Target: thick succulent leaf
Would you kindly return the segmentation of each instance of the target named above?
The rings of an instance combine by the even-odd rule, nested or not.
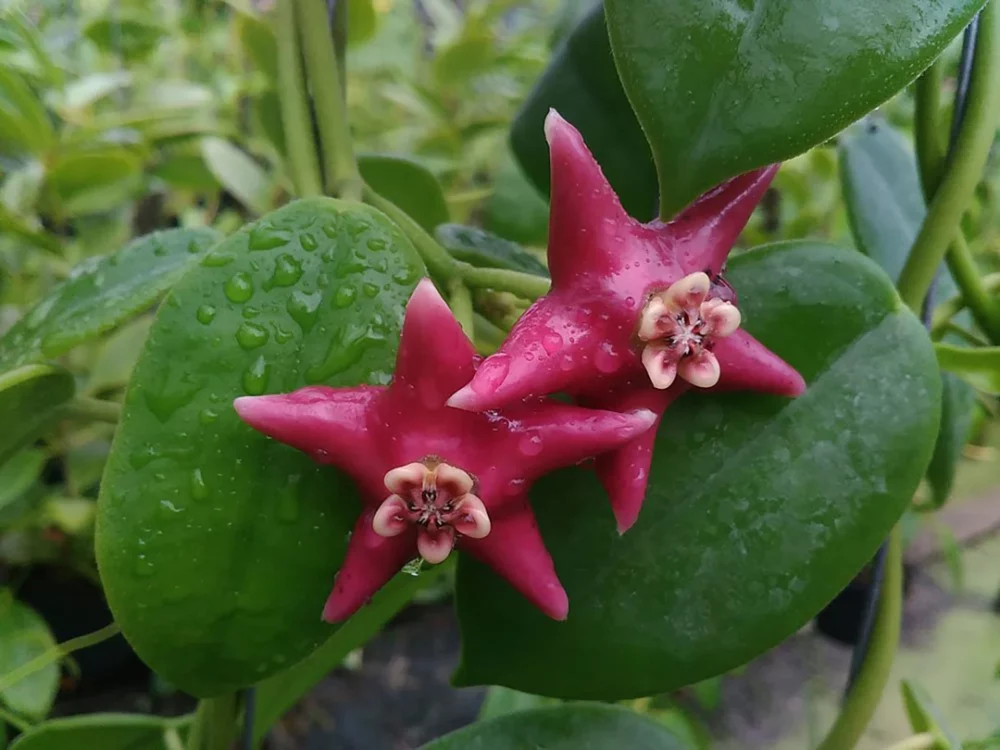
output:
[[[478,228],[455,224],[443,224],[436,229],[435,236],[442,246],[458,259],[480,267],[494,267],[520,271],[547,278],[548,274],[546,266],[535,256],[523,249],[520,245]]]
[[[897,280],[926,214],[926,209],[915,156],[904,136],[882,120],[873,118],[849,129],[839,139],[839,154],[845,202],[852,232],[859,249],[878,263],[893,280]],[[934,505],[939,507],[947,501],[975,406],[974,392],[969,385],[951,375],[943,378],[941,425],[935,451],[927,473]],[[957,287],[947,268],[942,265],[933,294],[940,300],[948,299],[957,292]]]
[[[123,414],[101,486],[96,547],[101,576],[115,619],[141,658],[178,688],[202,697],[255,683],[303,659],[332,633],[319,617],[357,512],[353,487],[346,479],[303,454],[256,433],[238,419],[231,402],[238,396],[289,391],[308,384],[349,385],[389,381],[405,303],[423,270],[412,246],[381,213],[361,205],[322,198],[298,201],[268,215],[218,245],[176,285],[160,309],[127,391]]]
[[[886,275],[858,252],[803,241],[765,247],[733,259],[728,279],[738,291],[748,330],[797,369],[809,383],[807,393],[795,400],[763,395],[690,393],[671,406],[659,429],[645,504],[634,529],[619,537],[604,493],[589,469],[575,468],[544,477],[532,493],[539,524],[571,603],[568,620],[562,624],[545,619],[482,566],[461,560],[457,593],[464,648],[458,684],[499,684],[533,693],[568,698],[619,699],[661,693],[730,670],[792,635],[838,593],[868,560],[909,503],[930,458],[939,419],[940,381],[929,338],[918,320],[904,308]]]
[[[266,171],[246,153],[225,139],[212,136],[201,138],[201,154],[208,169],[221,185],[253,212],[259,214],[265,213],[272,206],[272,182]]]
[[[554,108],[580,131],[627,211],[637,218],[644,220],[654,217],[658,191],[656,174],[649,146],[626,96],[615,68],[602,5],[598,3],[561,43],[546,69],[515,118],[510,135],[513,150],[531,181],[547,196],[549,191],[549,155],[543,127],[544,120],[550,108]],[[664,41],[661,52],[673,49]]]
[[[0,464],[22,448],[27,446],[38,437],[59,417],[59,408],[72,398],[75,388],[73,375],[62,368],[46,364],[29,364],[4,372],[0,372],[0,424],[4,425],[0,433]]]
[[[182,276],[200,256],[222,236],[210,228],[165,230],[138,238],[116,253],[92,258],[76,267],[68,279],[53,290],[11,328],[0,340],[0,369],[57,356],[86,341],[96,338],[149,307]]]
[[[132,714],[91,714],[47,721],[31,728],[13,743],[11,750],[122,750],[164,750],[169,747],[165,738],[178,721],[160,717]]]
[[[609,0],[605,4],[613,53],[626,92],[651,145],[659,177],[662,216],[671,216],[707,189],[736,174],[791,157],[831,137],[907,85],[947,46],[983,5],[983,0],[800,0],[674,0]]]
[[[423,746],[422,750],[522,750],[526,748],[543,748],[547,750],[607,750],[622,748],[630,750],[682,750],[687,746],[660,723],[622,707],[583,703],[579,704],[527,710],[476,723]]]
[[[408,158],[396,155],[370,153],[358,155],[358,166],[362,177],[375,191],[403,210],[426,230],[433,231],[435,227],[449,220],[449,211],[441,185],[431,172],[422,165]]]
[[[28,606],[14,599],[9,590],[0,588],[0,675],[5,675],[56,647],[56,642],[44,619]],[[0,691],[0,703],[18,714],[34,719],[44,718],[52,707],[58,687],[59,669],[57,664],[51,663]]]

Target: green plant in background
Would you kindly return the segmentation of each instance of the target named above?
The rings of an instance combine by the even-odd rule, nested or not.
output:
[[[232,410],[232,399],[317,384],[347,386],[390,383],[405,303],[422,274],[432,278],[482,355],[494,352],[530,304],[547,293],[549,156],[542,121],[553,106],[578,128],[631,216],[665,221],[719,182],[772,162],[784,162],[726,270],[750,331],[798,368],[810,389],[793,407],[765,396],[717,394],[679,400],[659,428],[644,513],[628,535],[615,534],[594,474],[571,468],[541,480],[531,495],[539,525],[573,605],[566,623],[548,621],[482,565],[463,558],[454,579],[464,649],[458,684],[495,684],[478,723],[426,747],[706,747],[707,735],[676,695],[688,685],[711,708],[720,678],[800,629],[866,564],[887,536],[885,575],[870,650],[823,748],[854,747],[885,688],[900,626],[902,522],[929,522],[946,502],[974,422],[995,415],[1000,382],[996,172],[992,154],[1000,108],[994,80],[1000,56],[997,3],[971,0],[752,3],[751,13],[714,0],[570,2],[429,2],[321,0],[49,2],[4,5],[0,33],[0,566],[9,587],[0,589],[0,727],[20,733],[15,750],[63,747],[226,748],[245,724],[252,744],[313,685],[423,591],[451,587],[451,564],[408,568],[338,628],[317,618],[358,512],[348,477],[248,431]],[[175,686],[202,699],[195,714],[178,719],[108,715],[46,720],[58,689],[59,660],[120,628],[139,655]],[[19,575],[39,563],[57,564],[104,585],[117,622],[94,637],[57,645],[43,619],[17,598]],[[914,734],[898,748],[959,747],[912,688],[903,686]],[[971,69],[966,109],[949,155],[952,90]],[[975,58],[960,65],[955,37],[977,16]]]

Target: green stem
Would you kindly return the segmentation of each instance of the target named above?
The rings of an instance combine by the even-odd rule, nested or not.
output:
[[[112,637],[120,632],[120,628],[117,623],[112,623],[106,627],[59,644],[43,653],[0,678],[0,694],[14,685],[50,664],[60,660],[74,652],[100,643]]]
[[[62,407],[66,415],[90,420],[117,424],[121,417],[122,407],[119,403],[100,399],[79,396],[74,398]]]
[[[818,750],[850,750],[856,746],[875,712],[889,677],[898,645],[902,608],[902,545],[900,528],[897,524],[890,535],[886,557],[884,578],[869,650],[853,689],[849,693],[840,713]]]
[[[959,233],[954,239],[948,251],[947,264],[953,278],[961,290],[966,303],[976,322],[992,343],[1000,343],[1000,304],[991,295],[963,235]]]
[[[329,25],[325,0],[295,0],[297,21],[303,45],[306,72],[316,111],[327,193],[356,200],[361,198],[361,180],[353,151],[345,101],[342,93],[338,59]]]
[[[927,215],[899,277],[898,288],[903,301],[917,314],[938,269],[959,229],[962,216],[980,180],[996,130],[1000,113],[1000,86],[993,85],[1000,76],[1000,16],[996,0],[991,0],[981,13],[967,111],[950,159],[929,207]],[[971,303],[973,298],[963,289]]]
[[[950,333],[956,335],[975,347],[989,347],[990,343],[980,335],[974,332],[956,324],[954,322],[948,321],[942,328],[940,332],[941,337]]]
[[[23,734],[31,729],[31,723],[12,712],[0,706],[0,720],[12,726]],[[0,739],[2,739],[2,731],[0,732]],[[1,725],[0,730],[3,730]]]
[[[967,302],[963,293],[959,292],[958,294],[937,306],[933,314],[932,334],[936,334],[947,325],[951,319],[967,306]],[[994,273],[983,277],[982,282],[988,294],[995,295],[1000,289],[1000,273]]]
[[[891,746],[886,750],[930,750],[936,746],[938,740],[930,733],[919,733]]]
[[[940,56],[917,80],[915,88],[914,138],[920,178],[924,196],[929,200],[936,192],[939,185],[946,156],[945,148],[941,136],[941,109],[940,94],[943,81],[943,60]]]
[[[462,280],[471,288],[478,289],[494,289],[510,292],[524,299],[533,300],[544,295],[549,291],[550,283],[548,279],[530,274],[505,269],[485,268],[478,268],[465,263],[458,263]]]
[[[506,337],[507,332],[479,313],[475,313],[473,321],[474,322],[475,340],[480,353],[486,354],[490,354],[498,350]]]
[[[317,157],[304,81],[304,77],[295,21],[295,9],[292,0],[281,0],[276,3],[275,16],[278,56],[278,72],[279,96],[289,172],[298,197],[310,197],[322,194],[322,190]]]
[[[229,750],[237,734],[238,699],[236,693],[229,693],[208,699],[204,699],[199,702],[194,721],[188,740],[188,750]]]
[[[471,292],[462,279],[454,278],[448,281],[449,305],[455,317],[459,322],[463,330],[470,339],[474,339],[474,315]]]

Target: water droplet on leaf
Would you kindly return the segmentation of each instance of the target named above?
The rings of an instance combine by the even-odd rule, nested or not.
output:
[[[269,333],[263,326],[253,323],[246,322],[241,325],[236,334],[237,341],[241,348],[248,351],[259,347],[265,344],[269,338]]]
[[[251,228],[248,244],[250,251],[260,251],[273,249],[288,244],[289,238],[287,235],[277,232],[272,227],[259,225]]]
[[[201,305],[196,312],[196,319],[201,323],[207,325],[212,322],[216,314],[216,310],[214,306],[208,305]]]
[[[260,395],[264,393],[267,387],[270,368],[263,356],[259,356],[249,367],[243,374],[242,383],[244,391],[249,395]]]
[[[224,288],[225,295],[231,301],[235,303],[240,303],[248,301],[253,295],[253,284],[249,275],[245,272],[241,272],[236,274],[227,281]]]

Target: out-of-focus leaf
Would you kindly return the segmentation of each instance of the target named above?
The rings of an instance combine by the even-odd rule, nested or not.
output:
[[[504,268],[530,273],[537,276],[548,278],[548,271],[542,262],[517,244],[480,229],[456,224],[441,224],[434,233],[439,241],[454,257],[477,266]]]
[[[220,186],[219,182],[206,165],[200,153],[191,153],[184,150],[167,155],[162,161],[152,168],[151,174],[177,189],[201,192],[209,192],[217,190]]]
[[[942,373],[942,406],[941,425],[931,462],[928,467],[927,478],[932,494],[931,502],[933,507],[942,507],[949,498],[953,484],[957,467],[964,447],[968,440],[976,404],[975,393],[970,386],[951,373]]]
[[[9,154],[28,153],[41,156],[51,148],[55,138],[54,129],[43,104],[22,77],[13,71],[0,66],[0,152]]]
[[[68,84],[59,98],[59,104],[64,113],[70,116],[77,112],[88,108],[105,97],[117,91],[130,85],[132,81],[132,74],[127,71],[111,71],[90,73]]]
[[[15,600],[9,590],[0,588],[0,675],[5,675],[56,647],[56,643],[46,623],[36,612],[26,605]],[[53,663],[45,666],[0,692],[0,701],[14,712],[33,719],[41,719],[47,715],[53,704],[58,686],[58,665]]]
[[[108,337],[90,370],[90,375],[83,393],[90,395],[122,388],[128,383],[132,370],[144,344],[152,321],[152,316],[144,316],[126,325]]]
[[[275,36],[271,27],[262,21],[249,15],[241,14],[236,17],[235,22],[241,45],[255,68],[263,73],[274,86],[278,80],[277,55],[277,45]]]
[[[484,721],[505,715],[521,711],[559,704],[560,700],[523,692],[500,686],[491,686],[488,691],[478,714],[477,721]]]
[[[254,213],[264,213],[271,207],[271,181],[266,172],[250,156],[227,140],[214,137],[201,138],[201,152],[207,167],[220,183],[242,203]]]
[[[165,735],[176,726],[176,720],[172,719],[133,714],[92,714],[51,720],[34,726],[16,740],[9,750],[166,750]]]
[[[67,215],[74,216],[111,210],[136,193],[142,176],[142,160],[125,148],[108,147],[86,151],[73,151],[61,154],[51,164],[48,171],[46,186],[51,195],[58,200],[61,211]]]
[[[92,529],[96,510],[96,503],[93,499],[79,498],[71,498],[54,496],[46,499],[41,506],[41,516],[43,523],[56,528],[71,536],[77,535]]]
[[[463,37],[437,51],[434,60],[434,75],[439,84],[445,86],[457,85],[489,69],[495,60],[494,37],[484,31]]]
[[[59,416],[59,408],[73,397],[74,389],[74,379],[70,372],[53,365],[39,364],[31,364],[0,373],[0,424],[3,428],[0,432],[0,463],[4,461],[36,439]]]
[[[40,475],[45,462],[45,455],[43,451],[29,448],[16,453],[0,464],[0,513],[5,508],[16,501],[33,485]]]
[[[448,221],[449,213],[442,188],[432,173],[421,164],[411,159],[399,155],[369,153],[358,155],[358,167],[363,178],[376,192],[399,207],[426,230],[431,231],[437,226]]]
[[[148,108],[152,110],[178,110],[200,108],[212,108],[217,96],[205,85],[191,81],[177,80],[165,80],[156,82],[138,89],[133,104],[137,109]]]
[[[263,134],[280,154],[284,154],[286,150],[286,145],[283,122],[281,118],[279,97],[276,91],[269,90],[259,94],[252,99],[253,114],[257,124]]]
[[[506,150],[496,174],[492,194],[486,205],[484,224],[486,229],[509,240],[527,245],[544,247],[547,241],[548,227],[548,203],[524,174],[511,152]]]
[[[1000,388],[1000,347],[965,347],[944,343],[936,343],[935,348],[938,361],[942,369],[958,374],[971,382],[978,388],[990,393],[996,393]]]
[[[83,34],[103,52],[128,62],[137,62],[149,55],[157,45],[166,30],[143,13],[128,11],[120,11],[116,14],[110,13],[96,17],[83,27]]]
[[[916,733],[929,733],[935,738],[934,750],[961,750],[963,744],[955,738],[943,722],[939,711],[922,687],[908,680],[903,680],[900,686],[904,705],[912,730]]]
[[[97,438],[78,446],[71,447],[66,456],[67,484],[73,494],[82,494],[87,492],[99,482],[110,448],[109,440],[102,438]]]
[[[0,203],[12,213],[23,216],[35,213],[45,176],[45,167],[41,161],[32,160],[7,174],[0,189]]]
[[[348,44],[352,46],[361,45],[374,37],[377,29],[378,18],[372,0],[347,0],[347,18]]]

